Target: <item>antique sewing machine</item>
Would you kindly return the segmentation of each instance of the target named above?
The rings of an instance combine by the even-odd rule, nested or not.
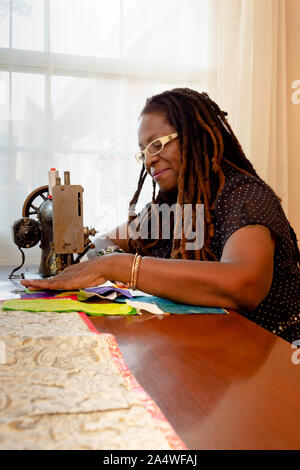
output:
[[[83,188],[79,185],[70,185],[70,172],[64,172],[64,184],[61,184],[61,179],[57,170],[53,167],[49,172],[49,184],[38,188],[31,193],[24,202],[22,213],[22,218],[17,220],[13,226],[13,239],[22,254],[22,264],[13,270],[9,277],[13,277],[15,272],[23,266],[25,258],[22,248],[30,248],[40,242],[41,258],[39,269],[39,274],[44,277],[56,275],[68,266],[79,262],[89,249],[95,248],[88,237],[97,234],[94,228],[83,227]]]

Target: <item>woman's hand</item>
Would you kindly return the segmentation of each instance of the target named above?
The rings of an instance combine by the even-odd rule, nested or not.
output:
[[[31,287],[41,289],[57,289],[68,290],[79,289],[89,287],[94,287],[104,283],[107,281],[106,269],[109,256],[105,257],[97,258],[76,264],[68,267],[58,275],[45,279],[37,279],[33,280],[27,279],[21,281],[22,286]]]

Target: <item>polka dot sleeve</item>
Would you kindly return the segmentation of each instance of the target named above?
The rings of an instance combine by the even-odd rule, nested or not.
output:
[[[254,310],[241,313],[251,320],[275,334],[291,342],[300,338],[300,270],[297,264],[297,253],[291,235],[291,227],[285,215],[280,202],[273,190],[261,180],[253,176],[248,176],[225,165],[225,184],[216,201],[214,218],[215,226],[215,234],[211,247],[220,261],[227,240],[235,231],[247,225],[262,225],[268,228],[275,237],[276,242],[274,255],[272,284],[269,293],[265,298]]]
[[[230,236],[237,230],[247,225],[263,225],[270,230],[277,240],[285,241],[286,249],[290,251],[291,256],[294,248],[290,238],[289,225],[279,200],[273,190],[265,183],[252,176],[242,175],[231,179],[226,183],[222,192],[217,202],[215,211],[218,225],[221,245],[222,249]]]

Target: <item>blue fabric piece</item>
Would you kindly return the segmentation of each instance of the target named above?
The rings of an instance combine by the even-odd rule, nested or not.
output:
[[[186,314],[199,314],[203,313],[216,314],[224,314],[228,313],[222,308],[210,307],[195,306],[191,305],[177,303],[170,300],[161,298],[154,296],[137,296],[130,299],[133,301],[137,301],[155,304],[162,310],[169,313]],[[119,297],[113,300],[116,302],[125,303],[127,299],[123,296],[119,296]]]

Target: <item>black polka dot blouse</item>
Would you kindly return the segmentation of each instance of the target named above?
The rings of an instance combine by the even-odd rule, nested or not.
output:
[[[246,317],[275,334],[290,342],[300,339],[300,269],[297,265],[295,249],[291,238],[290,225],[285,215],[279,200],[274,192],[268,185],[258,178],[244,174],[224,162],[222,165],[225,176],[225,184],[216,201],[214,218],[215,230],[215,235],[212,241],[211,249],[220,261],[223,249],[228,238],[237,230],[245,226],[258,224],[267,227],[276,238],[274,258],[272,285],[268,294],[265,298],[254,310],[241,313]],[[171,254],[172,240],[161,240],[157,246],[152,250],[152,256],[170,258]]]
[[[274,257],[272,285],[266,298],[253,310],[243,314],[248,318],[277,335],[291,342],[300,339],[300,270],[297,266],[295,249],[291,238],[290,225],[285,215],[280,202],[272,189],[261,180],[253,176],[246,175],[224,163],[223,168],[225,176],[225,184],[216,202],[215,209],[215,222],[216,234],[213,240],[212,249],[220,260],[225,243],[236,230],[245,226],[258,224],[266,227],[275,235],[276,241]]]

